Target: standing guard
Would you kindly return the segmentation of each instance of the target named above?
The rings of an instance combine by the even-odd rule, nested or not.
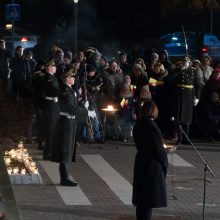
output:
[[[190,64],[191,63],[189,58],[188,57],[184,57],[181,61],[181,70],[176,72],[173,76],[174,96],[173,95],[174,100],[173,101],[174,105],[171,109],[173,110],[173,115],[180,124],[180,125],[184,131],[188,136],[189,133],[189,126],[192,122],[193,110],[193,106],[197,104],[199,100],[200,94],[200,84],[195,76],[195,68],[191,67]],[[178,133],[178,139],[177,144],[188,144],[188,142],[184,135],[183,137],[181,132],[179,128],[177,131]]]
[[[52,148],[52,154],[51,161],[60,163],[59,167],[60,179],[60,184],[64,186],[76,186],[79,184],[74,181],[69,179],[69,166],[74,156],[75,148],[76,124],[76,119],[79,112],[84,111],[85,113],[85,108],[78,106],[76,92],[72,88],[73,83],[74,85],[75,80],[74,76],[73,69],[69,70],[60,76],[62,83],[60,87],[59,103],[60,109],[60,116],[57,123],[54,134]]]
[[[56,67],[53,59],[45,64],[45,65],[44,89],[45,101],[43,109],[44,133],[45,145],[43,151],[43,160],[49,160],[51,155],[51,149],[52,139],[56,123],[58,119],[59,115],[58,94],[59,90],[59,86],[57,78],[53,75],[56,73]]]

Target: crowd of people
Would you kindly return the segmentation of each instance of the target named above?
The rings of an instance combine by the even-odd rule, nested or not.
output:
[[[52,101],[58,106],[59,101],[60,85],[62,85],[61,75],[73,68],[75,82],[72,87],[76,93],[78,105],[87,109],[87,117],[78,115],[77,142],[83,141],[90,142],[103,142],[105,138],[115,139],[117,134],[119,140],[124,141],[132,140],[132,130],[135,122],[138,117],[138,109],[146,100],[153,99],[159,110],[159,115],[156,121],[164,137],[169,139],[173,138],[177,138],[177,143],[187,144],[187,141],[176,126],[169,121],[171,117],[178,121],[187,135],[199,137],[204,137],[210,140],[219,139],[220,134],[219,129],[220,64],[213,67],[212,59],[208,54],[204,54],[200,59],[191,60],[189,56],[182,57],[174,63],[170,61],[167,51],[163,50],[158,53],[154,52],[150,53],[146,56],[138,51],[130,53],[120,52],[109,60],[95,48],[91,47],[73,54],[69,51],[65,51],[53,44],[48,54],[43,55],[48,59],[42,59],[36,54],[37,60],[35,58],[34,50],[25,49],[20,46],[16,48],[14,57],[11,56],[9,52],[5,47],[5,41],[0,39],[0,75],[3,83],[5,94],[10,96],[14,100],[22,99],[24,103],[33,104],[39,127],[42,116],[42,110],[47,108],[46,103]],[[107,129],[103,129],[103,115],[102,108],[112,104],[117,110],[117,133],[114,126],[112,126],[113,120],[107,121]],[[44,129],[39,129],[38,135],[39,147],[46,142],[41,138],[44,137],[51,139],[53,135],[53,131],[49,132]],[[55,107],[51,107],[43,121],[51,127],[55,127],[56,121],[54,118],[50,118]],[[59,114],[59,109],[57,106],[56,115],[56,119]],[[55,130],[48,126],[48,129]],[[54,85],[50,82],[54,80]],[[83,106],[87,103],[88,107]]]
[[[43,159],[59,162],[60,184],[66,186],[77,186],[77,182],[69,179],[69,168],[70,162],[75,160],[76,148],[81,142],[94,143],[104,143],[107,138],[119,141],[134,141],[137,148],[134,171],[133,203],[136,207],[136,213],[137,219],[151,219],[152,208],[166,206],[165,178],[167,170],[167,159],[163,143],[163,138],[170,139],[175,139],[177,144],[188,144],[187,136],[200,138],[204,137],[212,141],[220,139],[220,64],[213,65],[211,57],[206,53],[199,59],[191,60],[189,56],[182,57],[173,64],[170,60],[167,51],[151,52],[147,56],[139,51],[130,53],[118,52],[113,58],[108,59],[95,48],[89,47],[82,51],[78,51],[74,54],[70,51],[64,51],[55,45],[51,46],[51,52],[35,59],[35,50],[25,49],[19,46],[15,49],[15,54],[13,58],[5,46],[5,41],[0,39],[0,76],[3,95],[16,102],[22,102],[26,108],[33,108],[37,126],[36,135],[39,149],[43,150]],[[149,175],[153,172],[158,173],[155,180],[156,184],[149,182],[141,168],[147,164]],[[103,110],[110,106],[109,113],[115,117],[107,117]],[[145,184],[151,188],[156,194],[146,191]],[[183,131],[188,136],[183,135]]]

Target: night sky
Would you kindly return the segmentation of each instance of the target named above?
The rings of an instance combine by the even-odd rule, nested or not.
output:
[[[156,0],[152,1],[142,0],[129,1],[123,0],[79,0],[78,9],[79,7],[78,26],[79,40],[95,42],[94,41],[118,42],[122,43],[129,42],[143,42],[149,39],[154,39],[165,33],[181,31],[181,25],[184,25],[185,30],[202,31],[209,32],[210,28],[210,11],[208,7],[203,10],[189,10],[189,5],[187,2],[195,2],[197,1],[165,0]],[[44,38],[47,38],[54,41],[58,40],[69,41],[73,37],[74,27],[74,5],[72,0],[22,0],[15,0],[15,3],[20,3],[22,12],[21,20],[15,25],[28,29]],[[220,32],[217,21],[220,21],[219,11],[214,11],[213,32],[219,36]],[[5,22],[4,7],[5,3],[12,2],[8,0],[1,0],[0,5],[0,25],[4,26]],[[177,4],[173,9],[168,11],[167,9],[171,3]],[[165,8],[165,12],[161,10]]]

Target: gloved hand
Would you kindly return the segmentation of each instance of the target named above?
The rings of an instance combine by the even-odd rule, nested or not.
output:
[[[199,101],[199,99],[195,98],[194,101],[194,106],[198,106],[197,105]]]
[[[88,116],[92,118],[96,118],[96,114],[95,110],[88,110]]]
[[[87,110],[89,106],[89,102],[87,101],[85,101],[84,106]]]

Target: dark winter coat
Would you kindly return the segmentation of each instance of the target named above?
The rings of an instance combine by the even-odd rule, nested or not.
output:
[[[172,114],[176,119],[182,123],[190,125],[192,121],[193,111],[194,99],[196,98],[200,99],[201,85],[200,83],[195,76],[195,68],[191,67],[190,67],[174,74],[173,83],[172,81],[173,86],[172,107]],[[193,86],[193,88],[183,88],[182,85]]]
[[[0,78],[4,80],[5,81],[7,81],[9,79],[10,75],[9,64],[9,59],[13,56],[11,56],[10,52],[5,49],[0,49]]]
[[[58,102],[56,102],[52,100],[47,100],[46,97],[54,97],[52,98],[58,97],[59,89],[59,85],[57,79],[52,75],[48,73],[46,73],[44,77],[44,95],[45,97],[43,109],[43,116],[44,130],[44,134],[46,141],[47,142],[49,146],[51,146],[53,134],[55,127],[57,121],[59,116],[59,107]]]
[[[55,162],[69,162],[72,160],[75,149],[75,140],[76,132],[77,116],[78,114],[86,111],[85,107],[80,107],[78,104],[76,94],[74,90],[70,87],[66,85],[62,85],[60,93],[59,98],[60,113],[68,113],[70,117],[69,118],[65,116],[61,115],[60,116],[56,125],[55,131],[54,132],[54,136],[52,144],[52,158],[51,160]]]
[[[136,123],[133,130],[133,135],[137,151],[134,168],[133,189],[133,196],[132,201],[135,206],[140,206],[148,208],[152,208],[163,207],[167,205],[166,196],[166,192],[165,179],[167,171],[168,163],[167,156],[165,150],[163,146],[162,136],[160,131],[155,122],[150,118],[140,118]]]

